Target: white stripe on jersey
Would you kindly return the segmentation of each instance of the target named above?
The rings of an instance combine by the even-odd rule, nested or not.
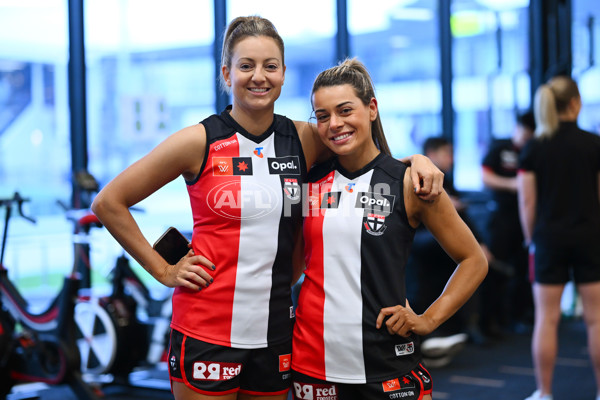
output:
[[[239,144],[239,156],[244,157],[251,156],[253,175],[241,176],[241,192],[240,197],[243,204],[240,225],[239,254],[232,314],[231,343],[239,348],[255,348],[257,343],[267,343],[270,290],[272,283],[272,267],[277,252],[279,227],[282,205],[282,187],[279,175],[269,174],[268,157],[275,157],[274,140],[275,134],[258,144],[237,133]],[[262,159],[255,155],[254,150],[261,146]]]
[[[325,302],[323,318],[327,323],[324,330],[324,350],[326,379],[338,382],[360,383],[356,379],[365,379],[365,368],[364,364],[362,330],[355,327],[362,327],[361,254],[361,236],[363,228],[363,209],[355,207],[358,192],[368,192],[373,169],[356,179],[349,180],[336,171],[332,185],[332,191],[342,192],[338,208],[327,209],[323,221],[323,253]],[[355,183],[350,194],[346,188],[349,182]],[[335,218],[341,212],[344,218]]]

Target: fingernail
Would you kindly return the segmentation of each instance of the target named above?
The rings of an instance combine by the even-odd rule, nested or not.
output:
[[[202,287],[200,287],[199,286],[198,291],[201,291],[202,289]]]
[[[210,280],[211,284],[213,282],[213,278],[211,278]]]
[[[211,268],[213,270],[217,269],[216,268],[215,265],[212,265]]]

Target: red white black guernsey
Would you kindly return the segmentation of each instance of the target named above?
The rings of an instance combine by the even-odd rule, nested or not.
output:
[[[415,335],[407,338],[389,334],[386,328],[376,329],[376,320],[381,308],[405,304],[405,267],[415,230],[409,225],[404,205],[403,182],[406,166],[389,156],[381,154],[360,170],[350,174],[334,159],[313,168],[308,174],[308,211],[304,221],[305,254],[306,266],[304,281],[300,292],[293,343],[292,368],[296,371],[323,380],[342,383],[363,383],[380,382],[407,373],[417,365],[421,358],[419,337]]]
[[[205,342],[236,348],[262,348],[291,339],[294,320],[290,288],[292,272],[291,259],[294,232],[301,222],[301,186],[306,176],[306,164],[298,135],[292,120],[276,114],[270,128],[260,136],[251,135],[234,120],[226,110],[202,121],[207,134],[207,149],[202,169],[197,179],[187,183],[194,222],[192,242],[195,254],[204,256],[215,264],[216,270],[210,272],[214,279],[213,283],[199,291],[178,287],[173,294],[172,328]]]

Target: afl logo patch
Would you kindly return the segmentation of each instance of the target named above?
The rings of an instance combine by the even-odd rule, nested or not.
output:
[[[212,164],[213,176],[230,176],[253,175],[252,161],[250,157],[212,157]]]

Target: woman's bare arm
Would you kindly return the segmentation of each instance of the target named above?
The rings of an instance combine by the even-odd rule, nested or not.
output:
[[[184,286],[193,289],[205,286],[210,279],[210,275],[196,264],[201,264],[210,268],[213,264],[203,257],[190,254],[179,262],[176,268],[172,268],[151,246],[144,236],[129,210],[133,206],[181,175],[191,180],[200,170],[206,145],[206,137],[203,125],[195,125],[178,131],[169,137],[149,153],[122,172],[105,186],[96,197],[91,208],[108,230],[128,253],[159,281],[169,287]]]
[[[413,192],[410,177],[406,175],[404,184],[406,209],[410,224],[415,227],[421,222],[427,227],[449,256],[457,263],[457,267],[440,295],[422,315],[416,315],[410,308],[399,305],[382,309],[377,320],[377,326],[381,327],[386,316],[392,315],[385,323],[390,333],[408,336],[411,332],[421,335],[430,333],[458,311],[472,295],[486,276],[488,267],[486,258],[480,246],[470,230],[459,215],[445,192],[430,202],[423,202]]]
[[[536,177],[533,172],[525,171],[519,171],[517,178],[518,196],[519,214],[523,233],[525,241],[527,244],[531,243],[535,220],[537,198],[536,181]]]

